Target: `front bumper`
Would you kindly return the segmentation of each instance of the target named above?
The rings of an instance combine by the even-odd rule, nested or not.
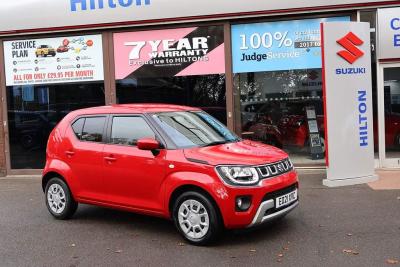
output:
[[[224,199],[219,199],[218,204],[222,213],[225,227],[229,229],[235,229],[251,227],[273,220],[285,215],[295,208],[298,204],[298,200],[280,208],[275,208],[275,199],[280,196],[284,195],[298,188],[298,180],[296,171],[290,171],[290,172],[268,179],[263,180],[260,186],[245,188],[247,187],[240,187],[242,188],[225,186],[224,195]],[[240,212],[235,210],[235,199],[239,196],[247,196],[251,197],[252,203],[251,207],[246,212]]]
[[[282,217],[284,216],[294,209],[299,203],[299,201],[296,201],[291,204],[283,209],[280,210],[272,213],[268,213],[268,211],[273,210],[275,206],[274,202],[275,201],[271,199],[266,201],[262,202],[251,224],[246,227],[253,227],[259,225],[263,223],[269,222]]]

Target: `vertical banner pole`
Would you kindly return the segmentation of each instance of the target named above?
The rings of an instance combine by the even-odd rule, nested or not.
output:
[[[325,116],[325,121],[327,172],[327,179],[323,180],[323,184],[330,187],[358,184],[374,181],[379,179],[374,170],[374,145],[373,130],[371,66],[370,43],[369,23],[357,22],[323,22],[321,26],[321,30],[323,69],[323,85]]]

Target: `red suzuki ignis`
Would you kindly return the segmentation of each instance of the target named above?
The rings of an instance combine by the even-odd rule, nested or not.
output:
[[[202,245],[214,240],[222,229],[226,228],[230,229],[252,227],[284,216],[298,205],[298,181],[297,174],[286,153],[276,148],[259,143],[240,139],[212,116],[196,108],[182,106],[155,104],[131,104],[99,107],[84,109],[71,112],[53,129],[48,140],[46,165],[43,172],[42,185],[48,210],[56,219],[67,219],[73,215],[79,203],[92,204],[172,219],[181,235],[191,243]]]

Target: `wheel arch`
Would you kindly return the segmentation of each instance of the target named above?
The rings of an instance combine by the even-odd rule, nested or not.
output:
[[[44,193],[47,184],[50,179],[56,177],[62,180],[68,185],[68,183],[64,177],[59,173],[55,171],[48,171],[42,178],[42,189]]]
[[[168,208],[169,216],[171,217],[173,216],[172,212],[174,204],[177,198],[182,194],[189,191],[193,191],[204,195],[210,200],[214,207],[217,213],[219,219],[222,224],[224,224],[222,213],[218,204],[214,197],[205,189],[197,185],[193,184],[183,184],[174,189],[170,195],[168,199]]]
[[[75,197],[77,195],[75,195],[78,191],[79,187],[79,183],[77,179],[73,179],[73,174],[71,169],[69,165],[65,162],[59,159],[51,159],[46,162],[46,166],[42,176],[42,189],[44,190],[48,181],[53,177],[57,177],[61,179],[66,183],[70,190],[72,195]]]

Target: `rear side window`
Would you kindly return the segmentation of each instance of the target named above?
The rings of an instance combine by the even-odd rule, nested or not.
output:
[[[104,137],[103,136],[103,132],[106,119],[107,118],[102,116],[100,117],[91,117],[81,118],[76,121],[72,124],[72,128],[75,134],[79,140],[93,142],[103,142]]]
[[[83,141],[98,142],[103,142],[103,132],[106,118],[104,117],[86,117],[85,122],[83,127],[81,140]]]
[[[128,116],[115,116],[112,121],[111,138],[111,144],[129,145],[133,146],[136,145],[138,139],[145,138],[155,138],[155,134],[147,123],[142,117]]]
[[[85,118],[81,118],[79,119],[72,124],[72,127],[75,134],[78,139],[81,140],[83,127],[85,120]]]

